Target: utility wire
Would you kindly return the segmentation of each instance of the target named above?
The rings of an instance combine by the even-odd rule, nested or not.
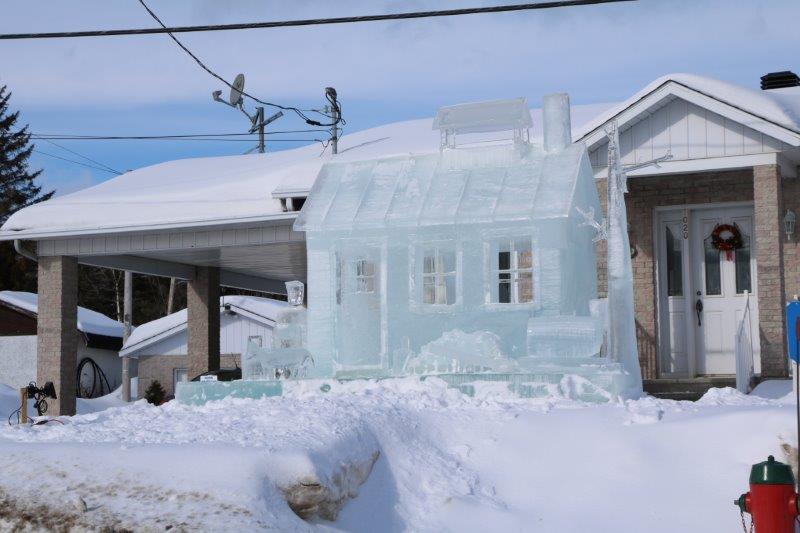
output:
[[[214,137],[253,137],[258,135],[256,133],[235,133],[188,134],[166,134],[144,135],[94,135],[72,134],[46,133],[31,133],[33,139],[86,140],[128,139],[168,139],[191,138]],[[282,130],[265,132],[265,135],[307,133],[327,133],[327,130],[315,129],[302,129],[298,130]]]
[[[252,29],[260,29],[325,25],[427,18],[534,10],[636,1],[637,0],[563,0],[555,1],[445,10],[395,13],[389,14],[275,21],[218,25],[184,26],[152,28],[57,32],[33,33],[0,34],[0,40],[39,39],[89,37],[104,37],[109,36],[199,32]]]
[[[216,138],[210,137],[206,138],[162,137],[119,137],[97,138],[55,138],[59,140],[80,141],[101,141],[106,140],[110,141],[121,140],[165,141],[198,141],[221,142],[246,142],[251,143],[257,141],[258,137],[250,138]],[[286,138],[276,139],[272,138],[269,142],[316,142],[321,140],[318,138]],[[48,140],[48,138],[40,138],[37,140]]]
[[[199,65],[204,70],[213,77],[220,81],[230,88],[235,89],[243,95],[263,105],[294,112],[309,125],[316,126],[334,126],[343,121],[340,113],[338,118],[334,123],[328,124],[323,124],[308,117],[301,109],[291,106],[286,106],[265,101],[251,95],[240,88],[235,87],[228,81],[205,65],[195,54],[178,39],[174,35],[158,16],[151,10],[143,0],[138,0],[151,17],[156,21],[173,41]],[[308,112],[313,110],[304,110]]]
[[[102,167],[88,164],[83,162],[70,159],[36,149],[31,150],[36,153],[79,165],[90,168],[119,175],[123,173],[114,170],[110,170]]]
[[[107,171],[119,174],[122,173],[103,163],[97,161],[75,151],[59,144],[45,137],[38,137],[37,139],[43,140],[55,146],[80,157],[90,162],[105,168]]]

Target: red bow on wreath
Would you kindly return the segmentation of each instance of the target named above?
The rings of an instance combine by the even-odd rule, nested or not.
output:
[[[731,261],[733,258],[733,251],[742,247],[743,243],[741,233],[736,225],[720,224],[715,227],[711,234],[712,242],[712,246],[719,251],[724,251],[726,255],[726,260]]]

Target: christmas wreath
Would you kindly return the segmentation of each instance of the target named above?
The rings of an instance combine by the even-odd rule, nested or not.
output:
[[[733,257],[733,251],[742,247],[743,243],[741,233],[736,225],[720,224],[715,227],[711,234],[712,242],[712,246],[719,251],[724,251],[726,255],[726,259],[730,261]]]

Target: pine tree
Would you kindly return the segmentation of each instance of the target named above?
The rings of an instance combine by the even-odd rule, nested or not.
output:
[[[11,214],[29,205],[49,199],[55,191],[42,192],[42,187],[35,182],[42,170],[30,171],[28,160],[34,148],[27,125],[21,128],[17,125],[19,111],[9,112],[9,102],[11,95],[3,85],[0,89],[0,226],[4,223]],[[16,254],[9,242],[0,243],[0,290],[8,289],[36,291],[36,265]]]

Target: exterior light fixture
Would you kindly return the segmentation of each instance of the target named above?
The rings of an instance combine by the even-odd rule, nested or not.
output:
[[[786,235],[787,240],[791,241],[795,230],[795,226],[797,217],[794,211],[787,209],[783,221],[784,231]]]
[[[293,306],[300,306],[303,304],[304,296],[304,284],[299,281],[291,281],[285,282],[287,293],[287,299],[289,304]]]

